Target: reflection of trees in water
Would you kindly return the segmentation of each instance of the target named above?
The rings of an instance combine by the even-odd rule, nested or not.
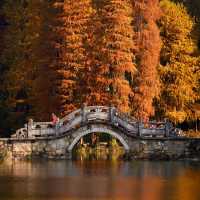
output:
[[[78,160],[73,162],[73,166],[78,170],[80,176],[81,175],[115,175],[119,174],[124,164],[125,163],[121,160],[116,162],[112,160],[108,161],[109,160]]]
[[[177,189],[175,190],[174,191],[174,196],[178,197],[177,198],[177,199],[186,200],[199,200],[200,198],[200,168],[199,170],[195,172],[193,169],[189,168],[187,169],[183,171],[183,170],[179,172],[179,176],[176,177],[173,184],[169,185],[172,187],[170,188],[174,187]]]
[[[121,172],[123,175],[130,176],[135,176],[140,178],[144,178],[149,176],[158,177],[162,177],[166,179],[170,179],[176,177],[177,175],[178,177],[181,172],[191,168],[195,170],[200,170],[200,164],[197,166],[196,166],[192,163],[187,161],[183,162],[185,161],[134,161],[130,162],[124,162],[123,167]]]
[[[81,160],[116,160],[120,158],[124,155],[125,152],[123,147],[117,139],[108,134],[102,133],[92,133],[82,137],[76,145],[73,150],[73,158]]]
[[[191,162],[157,162],[141,161],[125,162],[121,160],[120,161],[90,160],[78,160],[76,161],[53,161],[31,162],[17,162],[12,165],[0,164],[0,173],[1,177],[0,182],[1,187],[0,188],[1,200],[10,199],[30,199],[30,197],[35,200],[44,200],[49,199],[53,200],[82,199],[114,199],[119,200],[123,199],[130,200],[170,200],[174,199],[179,200],[200,200],[200,195],[199,191],[200,185],[200,164]]]
[[[200,194],[199,195],[200,177],[200,167],[196,172],[191,163],[185,162],[154,162],[144,161],[126,162],[120,161],[112,163],[113,162],[99,160],[87,161],[79,161],[81,160],[73,162],[75,168],[80,172],[80,175],[86,175],[90,177],[106,176],[110,175],[116,178],[111,178],[105,182],[111,191],[107,193],[111,195],[110,199],[131,199],[134,197],[135,200],[170,200],[174,199],[179,200],[199,200]]]

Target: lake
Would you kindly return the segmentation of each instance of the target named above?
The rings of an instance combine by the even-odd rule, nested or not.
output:
[[[162,161],[132,161],[128,162],[115,160],[111,161],[102,160],[84,161],[54,161],[38,160],[40,161],[24,162],[17,162],[11,165],[5,163],[0,165],[0,200],[200,200],[200,162],[190,161],[170,161],[166,162]]]

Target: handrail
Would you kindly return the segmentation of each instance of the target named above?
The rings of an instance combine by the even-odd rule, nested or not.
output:
[[[82,109],[77,109],[79,110],[76,110],[71,113],[60,119],[60,122],[63,123],[67,120],[68,121],[72,119],[75,115],[76,114],[80,112],[81,110]]]
[[[122,128],[127,134],[131,134],[135,136],[141,136],[141,134],[153,135],[157,132],[164,136],[168,136],[169,132],[171,131],[170,127],[167,127],[167,122],[159,122],[151,121],[145,124],[128,115],[123,113],[119,111],[114,107],[100,106],[86,106],[78,109],[60,119],[58,126],[53,126],[53,122],[35,122],[31,121],[30,123],[26,124],[24,128],[17,130],[13,137],[33,137],[37,136],[38,137],[46,135],[57,134],[63,135],[63,133],[67,132],[72,129],[76,128],[76,127],[86,123],[92,122],[96,122],[107,123],[118,128]]]

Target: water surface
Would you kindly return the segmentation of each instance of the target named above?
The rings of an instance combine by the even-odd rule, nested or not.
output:
[[[200,200],[200,162],[161,162],[139,161],[126,162],[120,161],[35,161],[33,162],[17,162],[13,165],[5,164],[0,164],[0,200]]]

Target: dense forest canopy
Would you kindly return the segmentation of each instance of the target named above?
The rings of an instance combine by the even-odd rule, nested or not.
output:
[[[198,123],[200,115],[200,0],[194,0],[80,0],[54,0],[50,1],[44,0],[0,0],[0,135],[8,135],[21,126],[30,118],[48,121],[52,112],[61,117],[84,104],[91,105],[113,105],[123,112],[127,113],[145,122],[151,119],[162,120],[167,117],[176,124],[181,124],[188,128],[194,128]]]

